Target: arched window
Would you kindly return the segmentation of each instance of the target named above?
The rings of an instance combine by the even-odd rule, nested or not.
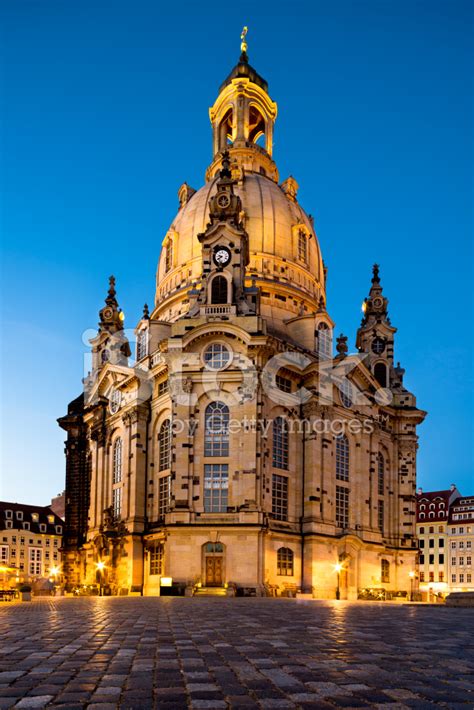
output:
[[[292,550],[286,547],[278,548],[277,555],[277,575],[282,576],[293,576],[294,572],[294,554]]]
[[[298,258],[302,261],[306,263],[307,261],[307,235],[303,230],[299,230],[298,235]]]
[[[211,304],[228,304],[228,282],[226,278],[222,275],[218,275],[213,278],[211,286]]]
[[[385,479],[385,463],[383,454],[380,451],[377,456],[377,463],[378,485],[378,495],[384,495]]]
[[[173,263],[173,243],[172,239],[169,239],[166,245],[165,258],[165,271],[167,272],[171,270]]]
[[[387,385],[387,371],[385,363],[376,363],[374,367],[374,374],[375,378],[381,386],[385,388]]]
[[[169,419],[166,419],[161,425],[158,437],[159,449],[159,471],[165,470],[171,468],[171,423]]]
[[[113,474],[112,479],[114,484],[120,483],[122,480],[122,440],[120,437],[115,440],[113,447]]]
[[[232,144],[233,124],[233,111],[230,107],[219,124],[219,150],[224,150],[227,146]]]
[[[384,583],[389,583],[390,581],[390,565],[388,560],[382,558],[381,563],[381,582]]]
[[[249,113],[249,141],[253,143],[257,143],[262,136],[265,136],[266,132],[265,120],[258,109],[254,106],[250,106]],[[264,147],[264,144],[261,146]]]
[[[229,416],[229,409],[223,402],[218,401],[209,403],[205,411],[205,434],[204,455],[210,457],[218,456],[219,457],[225,457],[229,455],[229,436],[228,432]]]
[[[336,465],[336,478],[340,480],[349,481],[349,443],[347,437],[342,434],[336,437],[336,455],[335,459]]]
[[[272,460],[274,468],[288,470],[289,452],[289,439],[287,421],[282,417],[276,417],[273,421],[273,451]]]
[[[339,384],[339,392],[341,400],[342,405],[346,408],[351,408],[353,403],[354,396],[352,383],[345,376]]]
[[[319,356],[323,359],[327,359],[331,357],[332,353],[332,332],[328,325],[324,322],[319,324],[317,332],[317,347]]]
[[[143,358],[148,354],[148,330],[144,329],[138,332],[137,337],[137,360],[141,360]]]

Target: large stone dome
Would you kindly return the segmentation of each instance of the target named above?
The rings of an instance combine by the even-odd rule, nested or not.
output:
[[[253,277],[262,291],[262,315],[269,315],[269,311],[283,311],[278,318],[290,318],[304,311],[310,313],[316,310],[321,296],[325,299],[324,272],[320,249],[312,222],[297,202],[291,191],[279,185],[269,177],[258,173],[245,173],[243,178],[237,181],[234,191],[241,198],[244,224],[249,237],[250,262],[247,271],[249,286]],[[204,231],[209,220],[209,199],[216,191],[217,178],[213,178],[191,196],[180,209],[167,234],[158,264],[155,317],[171,321],[186,313],[186,291],[194,285],[199,286],[202,266],[202,248],[197,235]],[[172,239],[172,258],[167,264],[166,244]],[[301,239],[306,239],[306,249],[299,244]]]

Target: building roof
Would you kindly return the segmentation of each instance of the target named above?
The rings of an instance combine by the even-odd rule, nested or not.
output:
[[[450,498],[454,492],[450,489],[445,490],[418,493],[416,497],[417,505],[417,523],[443,522],[447,522],[448,516]]]
[[[8,530],[6,529],[37,534],[44,534],[55,535],[62,534],[64,523],[62,519],[51,510],[50,506],[36,506],[20,503],[0,501],[0,531]],[[61,533],[58,533],[56,526],[60,526]],[[11,527],[7,524],[8,520],[12,522]],[[28,523],[29,527],[25,528],[24,523]],[[11,515],[6,514],[11,510]]]
[[[474,522],[474,496],[459,496],[451,505],[449,511],[449,524],[456,524]]]

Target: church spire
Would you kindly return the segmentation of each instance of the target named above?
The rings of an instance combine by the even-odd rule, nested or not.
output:
[[[363,311],[362,326],[366,324],[372,319],[375,319],[379,323],[383,318],[389,325],[390,323],[387,307],[388,307],[388,299],[383,296],[383,290],[380,281],[379,265],[374,263],[372,270],[372,279],[371,286],[368,297],[364,301],[362,308]]]
[[[120,308],[116,296],[116,290],[115,288],[116,282],[115,278],[112,274],[109,278],[109,286],[107,295],[105,299],[105,305],[99,312],[99,331],[106,331],[110,333],[114,333],[120,330],[123,330],[124,314]]]
[[[249,64],[247,50],[247,36],[248,28],[244,26],[241,36],[241,53],[238,62],[219,88],[219,94],[214,104],[210,109],[210,118],[213,130],[213,153],[214,159],[206,174],[206,180],[213,178],[220,168],[221,153],[226,150],[231,151],[231,161],[234,168],[244,172],[257,172],[278,181],[278,174],[272,158],[273,146],[273,128],[277,114],[277,106],[268,95],[268,85],[265,79]]]

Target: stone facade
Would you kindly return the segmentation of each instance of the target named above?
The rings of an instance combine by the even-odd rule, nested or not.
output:
[[[161,594],[172,584],[174,592],[214,587],[233,593],[293,595],[298,590],[320,598],[353,598],[409,591],[417,553],[415,533],[416,427],[425,416],[403,384],[403,371],[393,360],[395,328],[391,325],[376,265],[357,338],[358,354],[349,356],[345,336],[339,336],[333,358],[333,322],[326,308],[326,272],[314,224],[297,202],[298,183],[291,176],[279,184],[278,170],[272,156],[276,104],[269,98],[267,83],[250,67],[245,53],[222,86],[210,114],[214,137],[214,156],[203,187],[198,192],[184,183],[179,190],[179,213],[165,236],[158,265],[155,304],[150,314],[147,305],[135,331],[136,361],[133,366],[113,277],[92,346],[92,370],[85,382],[85,396],[59,424],[67,430],[66,541],[70,584],[99,582],[113,593]]]

